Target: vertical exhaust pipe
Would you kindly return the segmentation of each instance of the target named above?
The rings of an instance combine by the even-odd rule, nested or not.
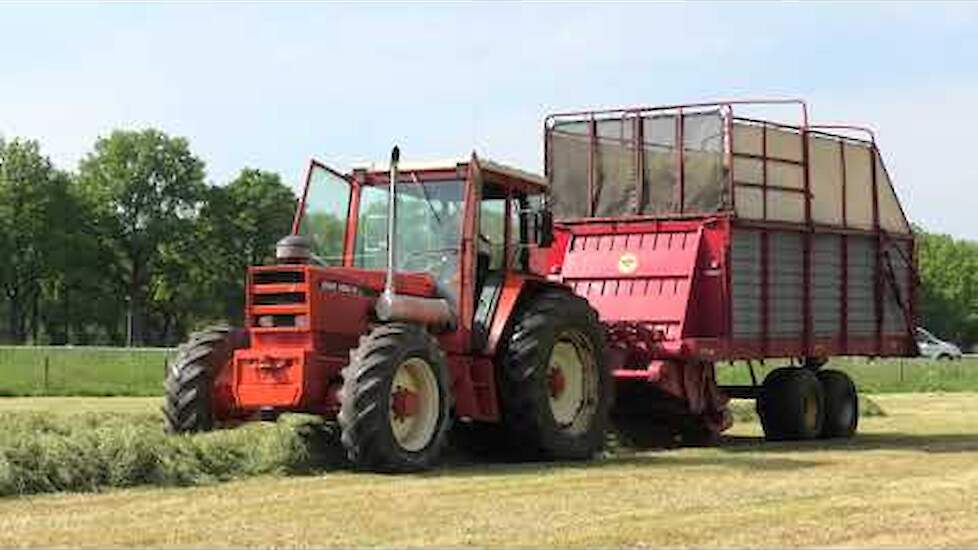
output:
[[[395,145],[392,149],[390,163],[387,232],[387,267],[385,285],[381,301],[387,304],[393,304],[395,292],[394,285],[394,270],[396,258],[394,236],[396,224],[396,204],[397,200],[396,185],[399,173],[398,168],[400,152],[399,147]],[[381,315],[382,320],[390,320]],[[389,316],[389,308],[386,308]]]
[[[387,266],[384,290],[374,306],[379,319],[384,322],[397,321],[408,321],[439,328],[446,328],[455,326],[455,317],[447,301],[440,298],[428,298],[413,296],[400,296],[395,294],[394,269],[396,264],[395,243],[396,214],[396,184],[399,174],[398,168],[400,152],[396,145],[391,151],[387,230]]]

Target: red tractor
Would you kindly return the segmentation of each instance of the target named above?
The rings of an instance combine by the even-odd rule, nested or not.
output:
[[[169,432],[194,432],[295,410],[337,419],[348,456],[357,467],[385,471],[417,470],[431,466],[440,456],[451,424],[501,424],[510,442],[526,456],[560,459],[586,459],[603,446],[611,402],[612,382],[604,358],[604,330],[593,307],[566,286],[541,277],[531,265],[552,239],[552,220],[542,204],[546,186],[543,178],[471,156],[470,160],[421,166],[399,165],[396,147],[388,170],[359,169],[344,175],[313,160],[290,235],[278,242],[276,265],[252,267],[247,274],[246,329],[216,328],[196,333],[182,346],[166,377],[165,420]]]

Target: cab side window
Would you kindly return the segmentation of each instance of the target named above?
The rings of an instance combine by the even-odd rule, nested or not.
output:
[[[480,258],[480,262],[487,262],[486,269],[496,271],[502,269],[505,263],[505,240],[506,206],[507,198],[503,191],[487,184],[484,190],[484,197],[480,206],[480,216],[478,241],[478,248],[479,256],[487,259]]]

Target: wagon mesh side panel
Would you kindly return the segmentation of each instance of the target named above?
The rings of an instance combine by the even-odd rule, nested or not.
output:
[[[550,163],[553,168],[549,174],[551,188],[562,190],[552,195],[552,207],[556,215],[567,218],[587,217],[588,213],[588,173],[590,149],[589,128],[587,122],[565,122],[554,128],[548,135],[550,142]]]
[[[759,338],[762,332],[761,305],[761,287],[762,283],[760,231],[734,229],[731,247],[732,330],[734,338]]]
[[[633,114],[584,120],[557,120],[548,131],[548,175],[552,196],[552,208],[556,219],[576,219],[590,217],[614,217],[644,214],[690,213],[713,213],[727,209],[727,169],[724,162],[724,124],[719,111],[683,113],[681,128],[677,114],[643,115],[640,120]],[[682,135],[681,156],[677,146],[677,138]],[[681,178],[678,169],[680,156],[683,160]],[[640,124],[642,136],[635,135]]]
[[[812,282],[811,299],[812,327],[815,336],[821,338],[829,338],[837,336],[840,328],[841,272],[841,259],[840,255],[841,239],[838,235],[828,234],[816,234],[812,240],[811,275]]]
[[[792,232],[772,231],[769,235],[769,287],[770,297],[768,306],[769,326],[769,333],[772,338],[781,339],[802,338],[804,329],[802,304],[804,276],[803,263],[803,247],[801,234]]]
[[[661,214],[678,211],[676,202],[678,197],[678,179],[676,167],[675,134],[676,121],[674,116],[656,116],[643,118],[643,167],[646,196],[642,198],[641,214]]]
[[[850,236],[848,240],[848,333],[850,337],[870,337],[875,335],[875,311],[874,290],[876,282],[875,277],[875,244],[872,237],[862,236]]]
[[[683,212],[716,212],[724,209],[726,176],[723,164],[723,121],[716,113],[688,115],[683,118],[684,186]]]
[[[883,319],[883,333],[898,334],[903,334],[907,332],[907,323],[905,309],[908,305],[909,296],[908,263],[910,256],[909,244],[905,242],[891,241],[884,248],[884,254],[882,264],[884,282]]]

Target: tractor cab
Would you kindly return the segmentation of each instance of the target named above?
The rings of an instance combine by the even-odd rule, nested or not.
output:
[[[546,186],[544,178],[472,155],[471,159],[399,164],[394,215],[390,210],[391,171],[363,165],[344,175],[316,160],[310,161],[304,192],[293,223],[293,235],[304,237],[310,249],[309,263],[336,275],[342,274],[361,278],[361,286],[377,293],[383,292],[389,257],[395,258],[391,268],[395,292],[407,298],[415,298],[402,313],[409,321],[424,323],[439,333],[455,333],[442,340],[450,351],[461,353],[484,346],[492,308],[508,272],[531,273],[531,250],[549,243],[550,219],[542,205]],[[393,254],[389,254],[388,234],[391,229]]]

